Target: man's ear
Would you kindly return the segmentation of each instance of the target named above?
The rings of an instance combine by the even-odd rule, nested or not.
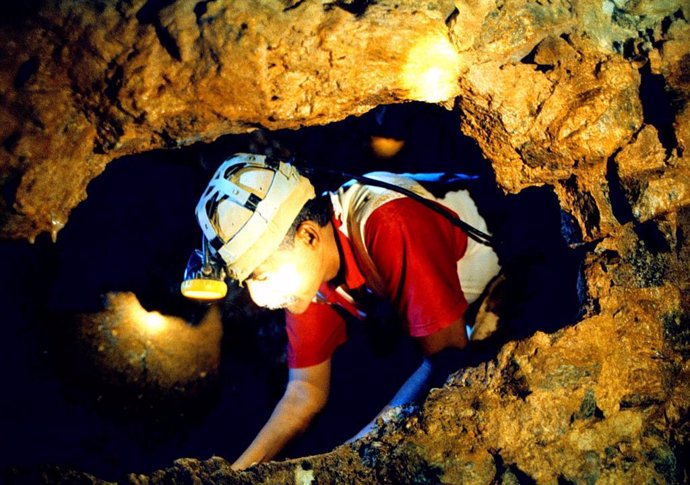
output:
[[[319,243],[321,238],[320,227],[315,221],[307,220],[300,224],[296,232],[295,239],[301,241],[310,247],[316,247]]]

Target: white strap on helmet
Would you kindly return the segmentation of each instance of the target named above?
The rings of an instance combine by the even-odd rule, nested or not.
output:
[[[205,236],[224,261],[229,275],[241,282],[280,245],[297,215],[307,201],[315,196],[314,189],[308,179],[300,175],[296,168],[284,162],[273,162],[260,155],[246,154],[236,154],[221,165],[211,179],[196,208],[197,219]],[[272,172],[272,177],[268,174],[252,177],[252,170]],[[269,179],[269,186],[264,186]]]

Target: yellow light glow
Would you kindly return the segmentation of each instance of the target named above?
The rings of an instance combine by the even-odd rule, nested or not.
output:
[[[104,373],[113,373],[125,377],[128,386],[143,386],[149,389],[159,388],[180,390],[178,385],[213,378],[218,368],[220,359],[220,344],[222,336],[222,321],[218,306],[209,306],[203,319],[192,323],[180,317],[145,310],[132,292],[112,292],[107,294],[106,308],[102,312],[79,315],[80,337],[96,351],[87,353]]]
[[[205,300],[216,300],[225,297],[227,293],[227,286],[224,281],[205,279],[194,279],[183,281],[180,286],[181,293],[187,298]]]
[[[259,278],[246,280],[246,283],[253,301],[259,306],[270,309],[286,308],[290,310],[289,306],[295,304],[298,298],[298,295],[304,291],[305,280],[305,272],[303,268],[298,267],[296,262],[288,260],[274,267],[271,271],[261,274]]]
[[[127,308],[131,321],[149,333],[155,334],[159,333],[166,328],[166,318],[158,312],[149,312],[144,309],[136,298],[134,297],[128,301]]]
[[[400,152],[400,150],[405,146],[405,141],[403,140],[393,138],[376,136],[372,136],[370,141],[372,150],[377,157],[382,158],[391,158]]]
[[[151,333],[157,333],[164,329],[166,322],[164,317],[160,313],[156,312],[152,312],[143,316],[141,320],[142,325]]]
[[[457,51],[448,39],[440,34],[422,39],[410,50],[404,67],[401,73],[401,79],[403,87],[408,90],[411,99],[428,102],[442,102],[455,96],[458,92],[459,58]]]

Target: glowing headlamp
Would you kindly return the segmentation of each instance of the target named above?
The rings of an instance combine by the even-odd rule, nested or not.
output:
[[[184,272],[183,280],[180,286],[181,293],[187,298],[201,300],[217,300],[226,296],[227,292],[227,285],[225,282],[225,272],[223,268],[223,264],[211,255],[209,245],[205,237],[202,238],[202,250],[196,249],[191,254]]]

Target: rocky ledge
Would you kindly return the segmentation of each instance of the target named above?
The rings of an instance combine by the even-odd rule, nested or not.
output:
[[[5,18],[0,37],[0,136],[3,237],[26,238],[60,230],[71,209],[86,196],[86,185],[116,156],[162,147],[174,147],[262,127],[277,129],[325,123],[367,111],[378,104],[414,100],[442,103],[462,116],[463,132],[477,140],[504,190],[515,192],[532,185],[549,185],[558,196],[572,249],[585,252],[586,303],[579,323],[551,334],[537,333],[521,341],[506,343],[497,357],[453,376],[444,388],[433,391],[421,409],[401,410],[380,427],[377,435],[319,456],[263,465],[235,473],[222,458],[203,461],[184,459],[150,476],[130,475],[129,483],[571,483],[680,483],[688,481],[690,309],[690,242],[690,105],[690,11],[684,2],[589,1],[439,2],[207,1],[133,2],[48,2],[33,12],[19,10]],[[84,474],[36,469],[12,475],[16,483],[74,480],[100,482]]]

